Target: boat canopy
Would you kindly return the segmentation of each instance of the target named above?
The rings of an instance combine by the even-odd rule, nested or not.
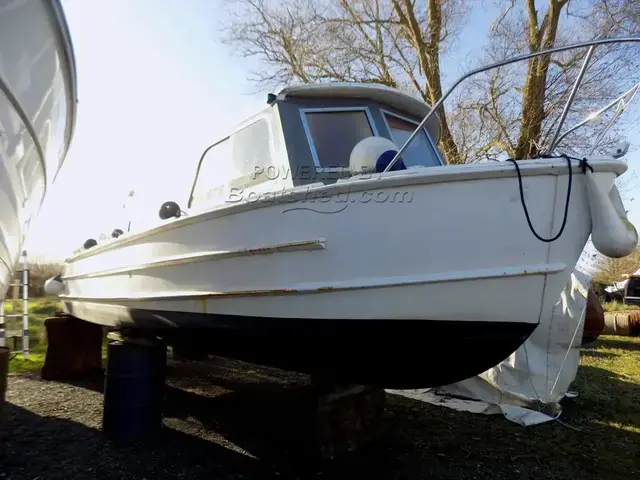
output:
[[[283,88],[277,95],[277,100],[284,100],[289,97],[302,98],[322,98],[326,99],[343,98],[371,100],[394,107],[420,119],[424,118],[431,111],[431,106],[425,102],[407,93],[384,85],[349,82],[331,82],[333,83],[310,84],[295,85]],[[441,136],[441,122],[436,112],[427,124],[427,131],[434,142],[438,143]]]
[[[203,207],[244,197],[251,190],[279,190],[318,183],[328,184],[353,175],[351,161],[355,147],[362,141],[371,137],[380,137],[389,151],[396,151],[402,146],[431,109],[427,103],[404,92],[383,85],[351,83],[325,83],[320,84],[289,86],[267,97],[267,106],[235,127],[229,133],[207,147],[200,158],[189,199],[188,208],[197,204]],[[405,168],[420,168],[446,165],[446,161],[436,146],[441,133],[440,118],[433,114],[419,136],[403,154]],[[375,163],[378,155],[371,154],[365,163]]]

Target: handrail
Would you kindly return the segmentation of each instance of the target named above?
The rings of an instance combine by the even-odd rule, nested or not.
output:
[[[624,99],[620,100],[617,105],[617,110],[608,124],[601,130],[596,139],[591,149],[588,153],[588,156],[592,155],[600,142],[606,133],[620,116],[623,112],[627,105],[632,102],[640,86],[639,83],[634,90],[628,103],[625,104]]]
[[[424,127],[428,121],[440,107],[458,85],[468,78],[482,72],[510,64],[544,55],[580,48],[591,47],[591,52],[596,46],[615,43],[625,43],[640,42],[640,37],[621,37],[619,38],[613,38],[596,40],[563,46],[527,54],[515,57],[486,66],[477,68],[470,71],[457,79],[453,84],[438,101],[434,104],[429,112],[420,123],[396,154],[384,170],[383,173],[388,171],[393,167],[407,147]],[[565,110],[568,110],[573,100],[572,95],[565,106]],[[565,119],[562,119],[557,128],[558,133],[559,132]],[[591,57],[588,53],[587,60]],[[587,65],[583,63],[583,68]],[[581,81],[581,76],[577,80]],[[574,88],[577,86],[574,82]]]
[[[551,153],[557,144],[556,142],[571,105],[572,104],[580,84],[588,67],[588,64],[596,47],[597,46],[590,46],[584,61],[577,77],[573,85],[568,99],[564,106],[560,119],[549,149],[547,153]]]
[[[605,112],[614,106],[618,105],[627,96],[633,91],[634,92],[631,98],[627,104],[628,105],[633,99],[638,90],[640,90],[640,81],[631,88],[601,109],[588,115],[585,119],[569,129],[558,138],[556,142],[556,146],[565,138],[579,128],[591,121],[597,118]]]

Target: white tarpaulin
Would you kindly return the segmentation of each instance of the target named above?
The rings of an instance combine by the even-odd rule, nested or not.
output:
[[[605,288],[605,292],[611,293],[622,292],[624,296],[624,290],[628,282],[628,278],[624,280],[619,282],[615,282],[611,285]],[[640,268],[639,270],[635,271],[631,276],[640,276]]]
[[[525,343],[506,360],[479,375],[454,384],[432,389],[410,390],[386,390],[389,392],[463,411],[488,414],[502,413],[508,419],[523,425],[530,425],[545,422],[556,418],[560,412],[559,402],[566,394],[577,373],[587,300],[591,276],[575,269],[554,308],[552,316],[540,324]]]

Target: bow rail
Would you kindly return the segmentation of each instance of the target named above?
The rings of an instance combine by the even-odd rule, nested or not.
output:
[[[395,164],[412,141],[425,126],[428,121],[442,105],[454,90],[465,80],[475,75],[497,68],[544,55],[577,49],[589,48],[576,79],[572,86],[568,99],[564,106],[563,110],[552,140],[546,153],[551,153],[566,136],[600,115],[614,106],[618,106],[618,111],[613,119],[597,137],[596,144],[592,147],[591,152],[595,149],[598,143],[624,109],[633,99],[640,88],[640,82],[601,110],[590,115],[584,120],[560,136],[560,133],[588,66],[590,60],[597,46],[619,43],[640,43],[640,37],[621,37],[595,40],[548,49],[511,58],[472,70],[457,79],[445,93],[434,105],[398,151],[383,172],[389,171]],[[627,101],[623,100],[628,96],[632,97]]]

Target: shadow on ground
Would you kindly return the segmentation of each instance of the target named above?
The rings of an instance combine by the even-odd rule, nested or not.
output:
[[[580,356],[585,357],[590,357],[596,359],[603,359],[612,358],[616,356],[616,353],[597,351],[599,350],[592,350],[584,348],[583,349]]]
[[[100,431],[72,421],[39,416],[22,408],[9,404],[5,410],[5,426],[2,438],[9,434],[11,438],[4,438],[0,448],[1,461],[0,472],[13,480],[38,478],[45,479],[116,479],[129,478],[133,479],[214,478],[238,478],[263,475],[258,461],[192,435],[167,427],[161,436],[152,441],[140,442],[127,445],[118,445],[104,440]]]
[[[640,351],[640,343],[636,342],[630,342],[624,339],[627,337],[621,337],[619,338],[608,336],[605,338],[601,337],[595,342],[590,347],[609,350],[614,349],[626,350],[631,351]]]
[[[599,478],[626,480],[640,475],[640,387],[607,370],[591,366],[581,367],[574,386],[581,394],[565,404],[562,421],[531,427],[521,427],[500,418],[463,413],[388,394],[382,429],[384,436],[367,450],[338,462],[319,465],[306,462],[302,439],[313,427],[309,416],[302,415],[308,407],[305,378],[278,376],[275,372],[216,361],[206,367],[185,363],[171,364],[166,397],[165,428],[162,435],[152,441],[124,447],[105,442],[98,427],[88,428],[85,423],[40,416],[16,405],[8,405],[5,410],[7,436],[0,470],[12,479],[129,478],[133,479],[174,478],[196,479],[293,478],[353,479],[357,478],[520,479]],[[101,391],[103,381],[97,378],[73,382],[74,395]],[[48,393],[51,383],[33,379],[41,384],[41,390]]]
[[[587,366],[580,368],[576,386],[582,393],[578,398],[566,404],[562,422],[524,428],[500,418],[462,413],[393,395],[388,395],[383,427],[384,437],[366,454],[342,464],[339,469],[324,470],[324,478],[353,478],[360,475],[371,478],[519,478],[587,478],[628,479],[631,473],[640,474],[640,387],[605,369]],[[196,418],[216,429],[221,435],[260,458],[266,458],[279,450],[296,436],[287,436],[285,426],[292,422],[293,432],[299,419],[289,401],[269,392],[235,392],[212,399],[196,398],[180,389],[174,399],[175,415]],[[286,433],[277,439],[279,433]]]

